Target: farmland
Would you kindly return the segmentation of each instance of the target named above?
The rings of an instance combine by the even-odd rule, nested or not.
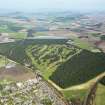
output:
[[[104,19],[100,19],[100,15],[95,16],[94,14],[75,14],[64,12],[65,13],[42,14],[29,14],[21,13],[25,15],[24,16],[19,13],[14,14],[9,16],[3,16],[5,17],[0,16],[0,75],[0,97],[8,96],[7,100],[8,104],[12,104],[19,101],[15,98],[17,98],[21,100],[19,105],[25,103],[24,99],[29,101],[27,102],[32,102],[36,105],[39,105],[39,100],[41,105],[65,105],[65,102],[82,103],[86,98],[90,91],[90,89],[99,76],[105,72],[105,57],[104,48],[105,50],[104,43],[105,45],[104,38]],[[98,82],[98,88],[97,88],[95,101],[96,105],[105,105],[105,100],[104,102],[105,94],[105,78]],[[16,63],[15,66],[11,64],[11,62]],[[10,42],[6,41],[10,39]],[[0,100],[0,104],[3,102]],[[36,102],[34,101],[36,98]],[[16,85],[19,84],[19,86]],[[28,90],[28,95],[27,93]]]
[[[34,70],[36,70],[40,71],[41,75],[43,75],[44,78],[49,81],[53,81],[51,83],[57,86],[67,99],[73,99],[80,98],[82,101],[86,95],[87,91],[88,93],[88,88],[85,88],[81,90],[73,90],[73,91],[70,89],[69,88],[73,86],[78,86],[81,84],[83,84],[93,79],[105,71],[105,57],[104,53],[100,52],[91,52],[90,50],[82,49],[78,47],[72,46],[67,46],[66,44],[62,44],[62,45],[55,43],[57,44],[36,44],[36,42],[32,41],[28,42],[19,41],[10,43],[6,44],[1,44],[0,47],[0,53],[3,55],[7,56],[8,58],[13,60],[24,65],[29,63],[30,68],[32,68],[35,73],[36,71]],[[105,86],[100,85],[99,84],[99,89],[103,89],[101,88]]]

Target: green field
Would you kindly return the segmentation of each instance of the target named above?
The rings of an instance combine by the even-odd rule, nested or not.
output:
[[[86,96],[88,92],[88,89],[78,90],[79,89],[75,90],[71,90],[65,91],[67,90],[62,91],[62,92],[67,100],[73,100],[80,99],[80,101],[83,101]]]
[[[5,66],[5,57],[0,55],[0,67]]]
[[[81,40],[81,39],[76,37],[72,37],[70,38],[74,41],[74,45],[79,47],[79,48],[91,51],[91,50],[95,49],[89,42]]]
[[[62,91],[64,95],[67,100],[71,100],[75,101],[76,100],[80,100],[82,103],[83,101],[86,97],[89,91],[89,89],[85,88],[87,89],[83,88],[85,89],[82,89],[78,90],[80,89],[75,90],[71,90],[65,91],[67,90]],[[101,84],[99,84],[98,87],[96,94],[96,98],[95,101],[96,105],[105,105],[105,100],[104,102],[105,98],[105,86]]]
[[[105,105],[105,86],[100,84],[99,83],[98,89],[96,93],[96,99],[95,102],[96,100],[96,105]]]
[[[9,33],[9,37],[15,39],[25,39],[27,36],[27,34],[23,32],[19,33],[21,32],[11,32],[13,33]]]
[[[44,77],[46,80],[50,80],[59,87],[63,89],[62,91],[67,99],[71,99],[80,98],[82,101],[86,94],[88,90],[89,89],[77,90],[69,90],[67,91],[66,89],[71,87],[72,86],[79,85],[85,83],[94,78],[105,71],[105,54],[101,52],[94,52],[94,53],[89,50],[84,49],[75,47],[75,46],[68,47],[66,44],[36,44],[36,42],[35,41],[31,42],[32,41],[28,42],[24,40],[24,41],[13,42],[11,43],[5,44],[1,44],[0,47],[0,54],[7,56],[8,58],[13,60],[24,65],[26,63],[30,63],[30,67],[34,70],[33,71],[37,68]],[[98,88],[103,91],[104,89],[101,87]],[[103,94],[102,97],[105,97]],[[102,96],[97,95],[100,97]]]

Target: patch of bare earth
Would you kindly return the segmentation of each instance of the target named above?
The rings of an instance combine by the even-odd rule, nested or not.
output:
[[[20,65],[16,65],[15,67],[7,68],[4,67],[0,68],[0,80],[7,79],[18,81],[22,81],[34,78],[35,77],[34,73],[30,70]]]

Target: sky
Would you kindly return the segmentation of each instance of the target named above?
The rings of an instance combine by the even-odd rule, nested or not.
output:
[[[5,9],[15,10],[20,11],[25,11],[25,12],[29,11],[33,12],[33,11],[37,12],[35,11],[42,11],[46,10],[51,11],[49,10],[54,11],[68,10],[75,11],[90,11],[99,10],[97,11],[105,10],[105,0],[0,0],[0,8]]]

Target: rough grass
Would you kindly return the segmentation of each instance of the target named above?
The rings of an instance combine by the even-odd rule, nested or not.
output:
[[[86,96],[89,91],[89,89],[82,89],[80,90],[74,90],[62,91],[62,92],[67,100],[79,100],[83,101],[86,97]],[[105,86],[101,84],[99,84],[96,94],[96,98],[95,101],[96,105],[105,105]]]
[[[96,100],[96,105],[105,105],[105,86],[100,84],[99,83],[98,89],[96,93],[96,99],[95,102]]]
[[[32,63],[32,64],[36,66],[41,72],[45,78],[49,79],[49,78],[53,73],[54,72],[57,70],[58,66],[62,64],[62,63],[66,61],[71,57],[73,56],[81,50],[74,47],[72,47],[70,48],[65,45],[61,45],[57,44],[59,45],[40,45],[30,46],[27,51],[27,53],[29,57],[30,59],[31,57]]]
[[[79,100],[83,101],[86,95],[87,95],[88,89],[84,89],[80,90],[72,90],[64,91],[66,90],[62,91],[62,92],[67,100],[75,100],[79,99]]]

